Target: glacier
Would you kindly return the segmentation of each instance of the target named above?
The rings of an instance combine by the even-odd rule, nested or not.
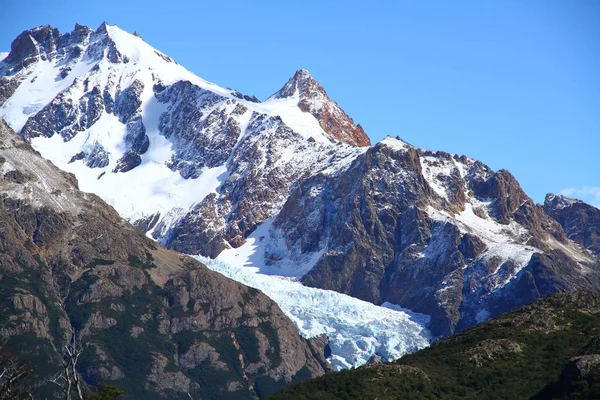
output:
[[[219,259],[212,259],[201,256],[194,257],[209,268],[243,284],[260,290],[276,302],[282,310],[294,323],[304,338],[309,338],[324,334],[328,336],[331,355],[328,359],[334,369],[339,370],[363,365],[375,354],[381,356],[383,361],[391,361],[428,346],[432,337],[426,326],[429,322],[429,316],[411,311],[389,303],[378,306],[337,292],[304,286],[294,278],[262,274],[259,267],[245,266],[235,266]]]

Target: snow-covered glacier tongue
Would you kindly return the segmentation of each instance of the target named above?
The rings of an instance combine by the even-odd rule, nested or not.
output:
[[[303,337],[308,338],[323,334],[327,334],[331,354],[328,359],[334,369],[338,370],[363,365],[375,354],[381,356],[384,361],[391,361],[399,358],[405,354],[414,352],[429,345],[431,336],[425,326],[429,323],[429,316],[412,312],[389,303],[379,306],[337,292],[308,287],[290,278],[274,275],[261,274],[258,267],[246,267],[234,266],[223,261],[197,256],[195,257],[211,269],[239,282],[262,291],[276,302],[285,314],[295,323]]]

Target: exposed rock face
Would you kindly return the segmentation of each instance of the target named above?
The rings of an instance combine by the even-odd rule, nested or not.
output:
[[[224,248],[237,247],[244,243],[246,237],[262,222],[276,215],[286,201],[294,184],[306,178],[312,171],[332,168],[356,156],[358,150],[348,147],[333,150],[324,144],[302,140],[301,136],[284,124],[280,118],[251,113],[244,137],[240,138],[229,156],[227,167],[227,176],[219,188],[219,196],[209,195],[200,202],[173,226],[169,227],[160,224],[153,232],[156,238],[165,238],[164,243],[169,247],[190,254],[203,254],[215,258]],[[236,126],[225,124],[225,131],[229,130],[228,126]]]
[[[12,43],[10,53],[5,61],[9,63],[20,63],[24,66],[33,58],[38,57],[45,58],[50,53],[56,50],[60,35],[59,30],[48,25],[22,32]]]
[[[470,360],[472,360],[477,367],[482,367],[484,364],[492,362],[497,359],[508,353],[522,353],[522,346],[520,343],[506,339],[488,339],[478,343],[476,347],[472,348],[469,352],[471,355]]]
[[[297,185],[274,222],[270,236],[273,242],[268,254],[289,254],[294,259],[300,260],[311,254],[320,254],[315,264],[302,279],[305,284],[338,291],[376,303],[389,302],[432,315],[431,327],[435,334],[445,335],[560,290],[589,289],[600,287],[598,264],[568,241],[561,227],[526,196],[512,175],[505,171],[494,172],[479,162],[441,152],[421,151],[389,137],[357,158],[348,168],[331,177],[318,174]],[[277,249],[280,236],[288,246],[286,252]],[[281,255],[270,261],[277,266]]]
[[[563,372],[563,379],[572,380],[581,380],[587,377],[593,369],[597,369],[600,365],[600,354],[590,354],[581,356],[573,357]]]
[[[360,124],[355,125],[352,119],[332,100],[328,96],[323,88],[310,74],[307,70],[302,69],[297,71],[291,79],[278,91],[270,98],[284,98],[298,96],[298,107],[303,111],[312,114],[318,121],[323,130],[336,139],[342,142],[355,146],[369,146],[371,143],[369,138],[364,131]]]
[[[80,339],[86,349],[81,358],[80,372],[87,383],[108,382],[126,388],[129,397],[138,398],[159,395],[164,397],[229,393],[248,399],[271,391],[270,385],[279,387],[293,380],[323,374],[324,358],[299,336],[293,324],[270,299],[257,290],[246,287],[209,270],[197,261],[158,246],[120,218],[116,212],[96,196],[80,192],[73,184],[73,177],[59,170],[43,158],[0,121],[1,162],[3,174],[0,178],[2,197],[0,204],[0,280],[1,308],[0,335],[7,340],[6,348],[31,361],[37,372],[35,379],[42,381],[60,366],[61,350],[73,333]],[[21,181],[6,178],[6,170],[19,171],[34,178]],[[39,390],[52,390],[49,386]]]
[[[547,194],[545,199],[544,208],[547,214],[560,223],[568,237],[588,250],[597,257],[600,258],[600,210],[579,200],[571,199],[561,195]]]

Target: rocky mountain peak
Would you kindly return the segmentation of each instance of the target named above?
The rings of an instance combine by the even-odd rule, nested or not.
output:
[[[557,210],[565,208],[577,203],[584,203],[580,200],[570,198],[563,195],[558,195],[551,193],[545,195],[544,208],[549,209]]]
[[[565,196],[550,193],[546,195],[544,205],[544,211],[561,225],[569,238],[586,249],[593,255],[600,259],[600,209],[576,199],[569,198]]]
[[[104,20],[96,31],[98,33],[108,33],[109,24],[105,21]]]
[[[308,98],[314,98],[318,96],[327,96],[325,91],[321,85],[314,79],[308,70],[304,69],[301,69],[295,72],[295,73],[281,89],[269,98],[288,98],[297,95],[301,100]]]
[[[270,97],[267,101],[274,100],[289,99],[297,102],[297,106],[304,112],[312,114],[317,120],[324,131],[333,138],[344,143],[359,147],[368,146],[372,143],[364,131],[360,124],[355,125],[353,120],[339,107],[337,103],[330,99],[325,90],[312,76],[308,70],[304,69],[300,69],[288,81],[282,88]]]
[[[30,58],[37,56],[43,56],[52,51],[56,50],[57,42],[60,35],[58,29],[54,28],[49,25],[45,25],[24,31],[13,40],[10,53],[5,61],[9,63],[23,62]]]

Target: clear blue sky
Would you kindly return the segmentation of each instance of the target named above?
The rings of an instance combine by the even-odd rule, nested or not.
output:
[[[469,155],[496,169],[505,168],[514,174],[531,197],[541,203],[546,192],[566,192],[600,206],[600,0],[391,1],[385,2],[321,1],[112,1],[92,1],[2,0],[0,7],[0,51],[7,51],[13,38],[25,29],[47,23],[70,32],[76,22],[96,28],[104,20],[131,32],[138,31],[145,40],[203,78],[263,99],[281,87],[297,68],[307,68],[354,120],[362,124],[374,143],[388,134],[397,135],[416,146]]]

